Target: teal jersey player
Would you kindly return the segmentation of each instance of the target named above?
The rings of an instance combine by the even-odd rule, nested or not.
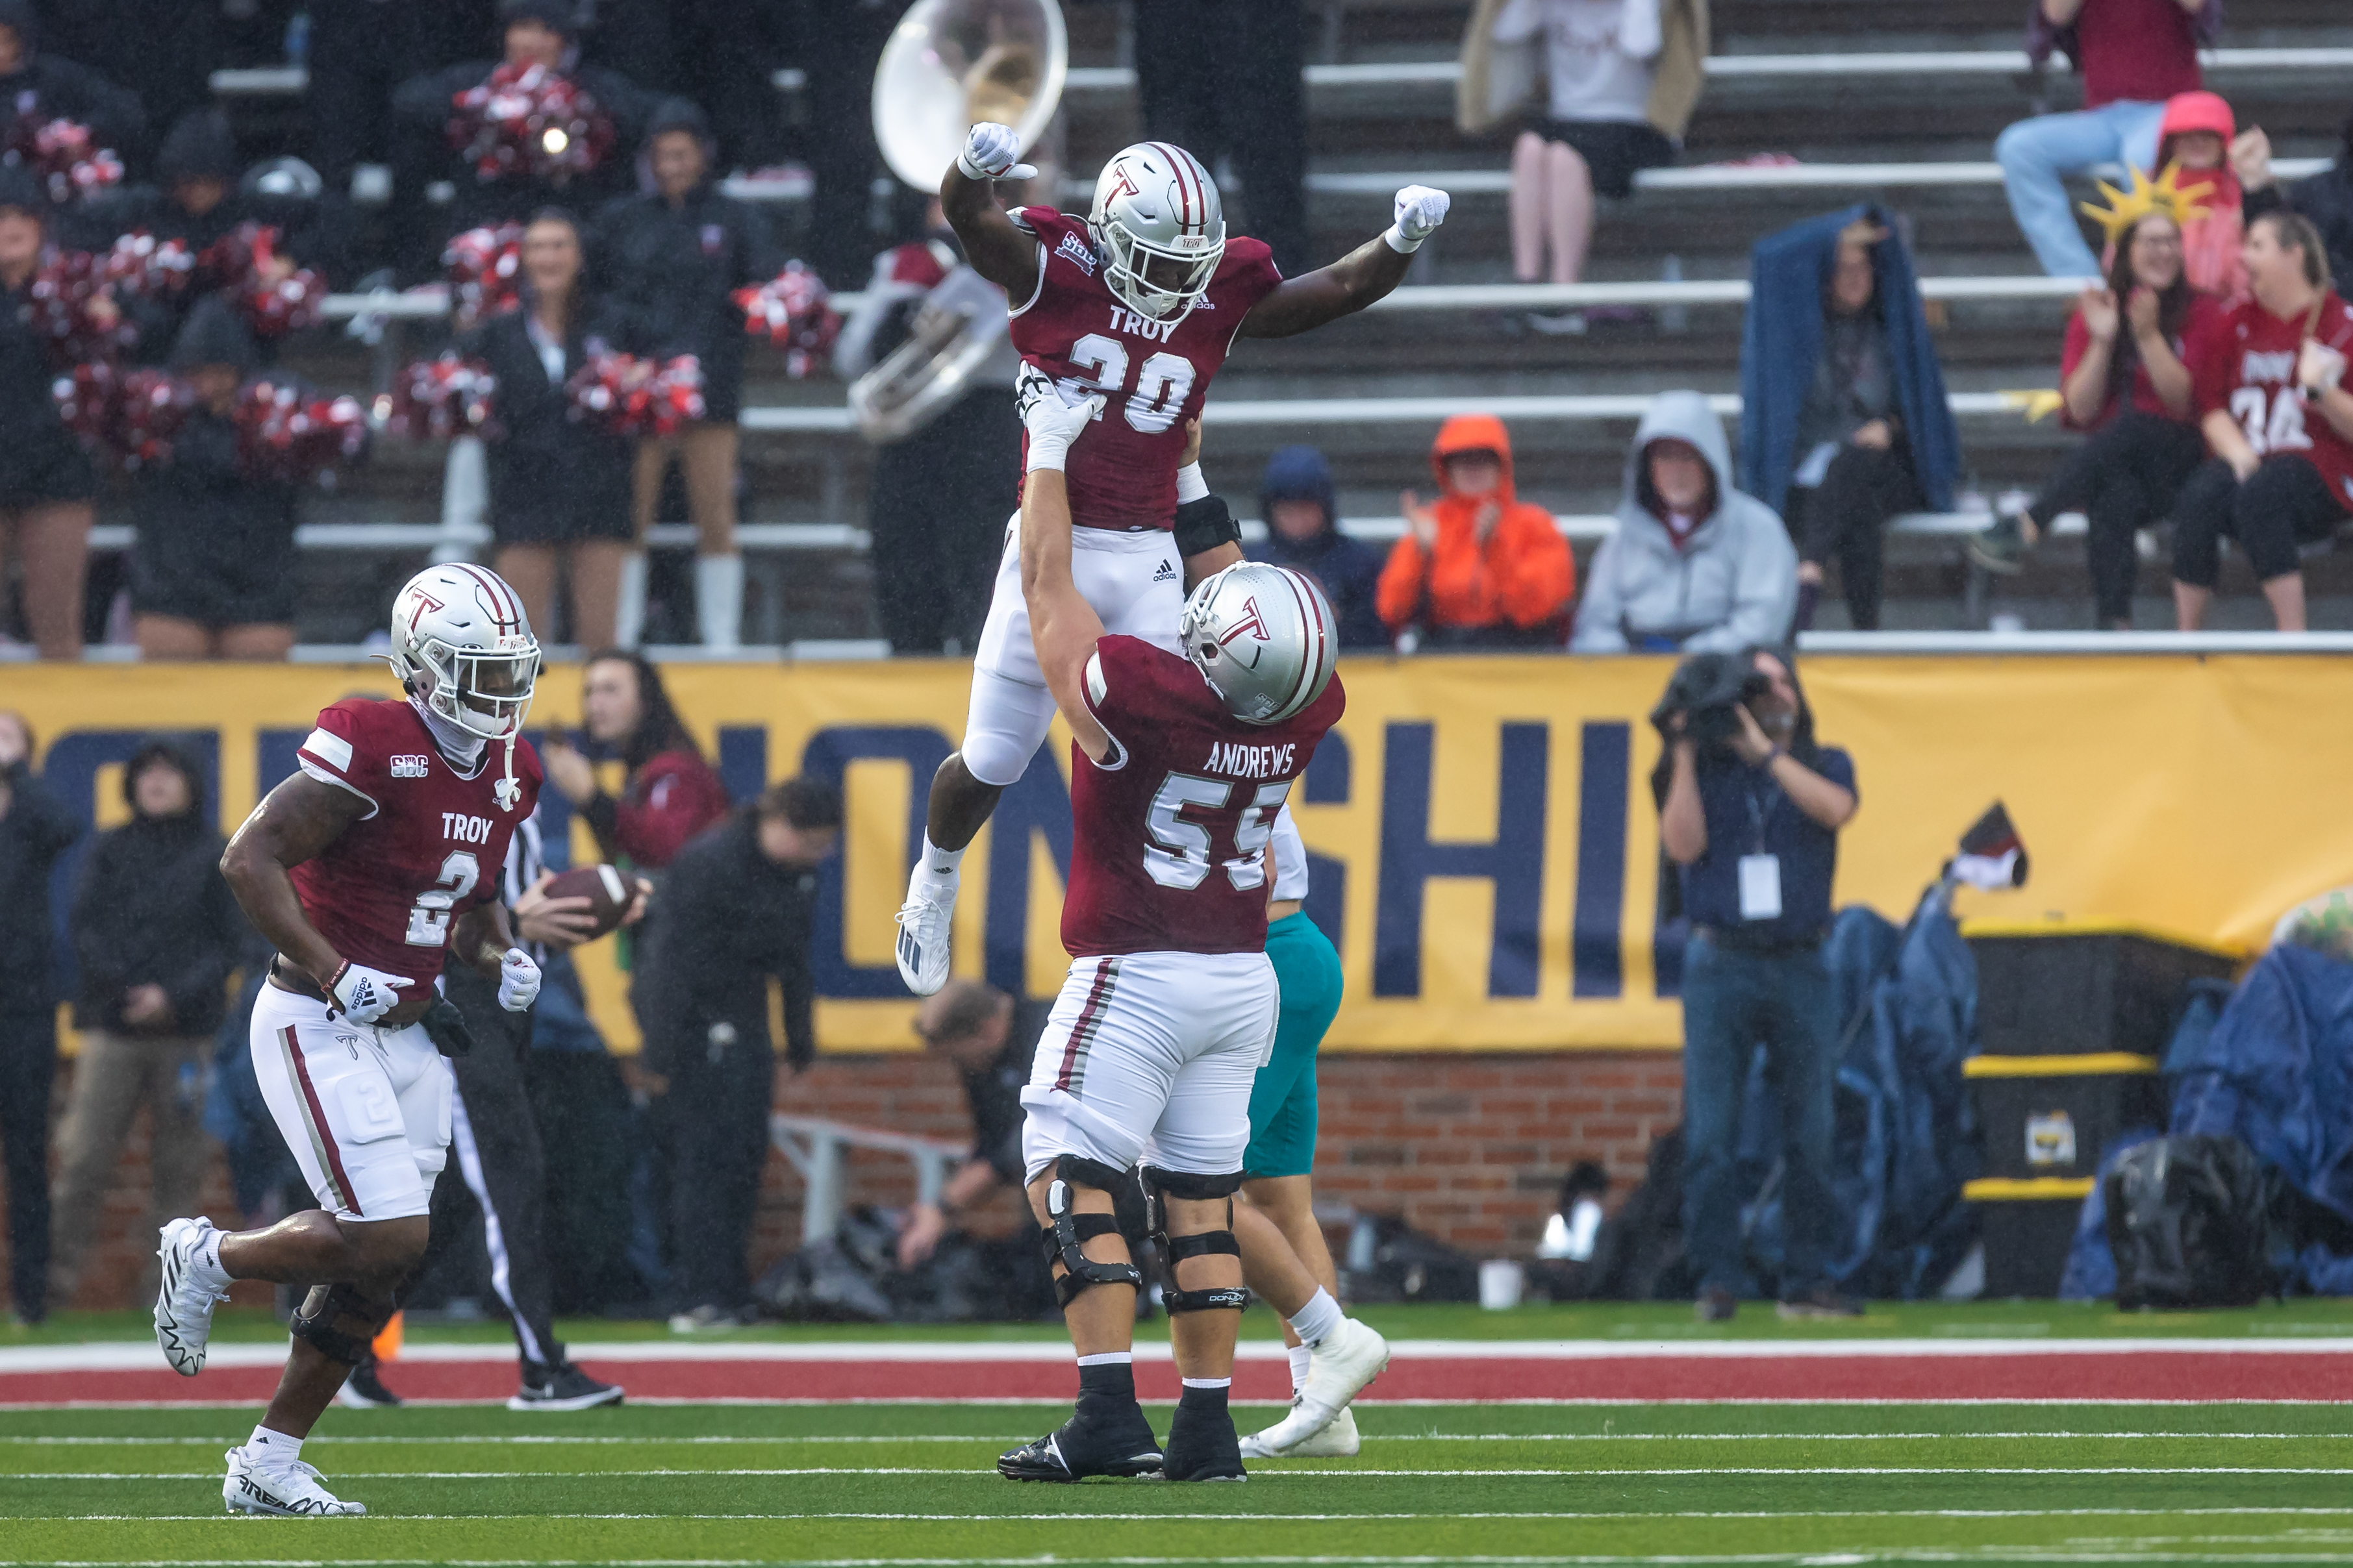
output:
[[[1286,809],[1279,817],[1273,846],[1276,868],[1266,947],[1281,992],[1277,1027],[1270,1055],[1256,1075],[1250,1103],[1250,1138],[1244,1162],[1246,1178],[1307,1176],[1311,1174],[1317,1134],[1316,1053],[1340,1005],[1344,980],[1340,957],[1330,941],[1300,907],[1306,892],[1307,870],[1304,847]]]

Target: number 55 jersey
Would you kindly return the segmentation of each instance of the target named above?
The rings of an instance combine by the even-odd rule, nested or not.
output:
[[[1054,378],[1071,400],[1100,391],[1107,402],[1094,426],[1072,446],[1065,472],[1071,516],[1077,526],[1115,530],[1167,529],[1176,508],[1176,475],[1186,441],[1185,422],[1198,416],[1209,384],[1226,358],[1246,314],[1282,281],[1265,244],[1242,236],[1229,238],[1207,291],[1185,315],[1167,322],[1127,310],[1103,280],[1099,255],[1085,219],[1038,205],[1014,214],[1014,222],[1039,240],[1039,276],[1026,300],[1014,290],[1009,338],[1023,358]]]
[[[2353,512],[2353,447],[2306,398],[2297,382],[2296,364],[2306,332],[2304,312],[2292,319],[2276,318],[2251,299],[2220,314],[2185,345],[2199,417],[2219,410],[2230,414],[2261,458],[2289,452],[2307,459],[2319,470],[2339,508]],[[2353,322],[2344,300],[2332,291],[2324,297],[2309,335],[2340,353],[2353,353]]]
[[[1220,954],[1262,952],[1273,864],[1269,844],[1292,783],[1303,772],[1324,733],[1343,715],[1345,696],[1335,674],[1319,698],[1290,721],[1262,727],[1236,721],[1187,659],[1132,637],[1105,636],[1086,669],[1085,696],[1090,710],[1113,738],[1113,751],[1099,763],[1073,745],[1071,795],[1075,837],[1060,932],[1072,958],[1162,952]]]
[[[323,710],[298,752],[298,763],[310,776],[353,794],[365,803],[365,812],[322,853],[292,868],[291,879],[305,916],[346,961],[416,980],[418,989],[429,989],[443,968],[451,927],[463,913],[497,897],[511,837],[534,807],[543,777],[539,759],[528,742],[518,741],[514,766],[522,795],[512,809],[501,809],[496,799],[504,742],[488,742],[474,771],[461,773],[439,750],[420,715],[404,700],[346,699]]]

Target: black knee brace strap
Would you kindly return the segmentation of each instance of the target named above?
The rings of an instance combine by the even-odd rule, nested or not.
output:
[[[1169,1268],[1170,1287],[1164,1292],[1164,1304],[1170,1314],[1215,1310],[1244,1310],[1250,1298],[1248,1289],[1239,1287],[1188,1290],[1175,1287],[1176,1265],[1186,1259],[1211,1255],[1241,1256],[1238,1241],[1231,1229],[1164,1237],[1165,1257]]]
[[[371,1342],[397,1310],[392,1297],[372,1298],[343,1283],[329,1287],[314,1287],[290,1320],[289,1332],[312,1345],[331,1360],[354,1366],[367,1358]],[[355,1336],[343,1325],[356,1321],[361,1332]]]
[[[1178,506],[1174,515],[1172,530],[1175,543],[1181,556],[1192,556],[1230,542],[1239,542],[1241,534],[1223,498],[1214,494]]]
[[[1204,1174],[1175,1172],[1145,1165],[1141,1172],[1147,1194],[1200,1201],[1231,1197],[1241,1186],[1244,1175],[1239,1171],[1223,1174]]]
[[[1051,1224],[1040,1231],[1050,1267],[1059,1261],[1067,1272],[1055,1282],[1058,1304],[1065,1307],[1080,1293],[1097,1285],[1124,1285],[1140,1290],[1144,1283],[1142,1273],[1132,1262],[1103,1263],[1087,1258],[1082,1245],[1088,1238],[1118,1232],[1117,1221],[1111,1214],[1077,1214],[1071,1189],[1074,1181],[1107,1191],[1126,1179],[1126,1173],[1099,1163],[1066,1155],[1058,1160],[1054,1180],[1049,1186],[1047,1207]]]

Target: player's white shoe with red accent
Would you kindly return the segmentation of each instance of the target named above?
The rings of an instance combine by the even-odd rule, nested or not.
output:
[[[226,1451],[228,1468],[222,1493],[229,1512],[304,1517],[358,1516],[367,1513],[364,1503],[338,1499],[323,1487],[319,1470],[300,1459],[279,1465],[256,1458],[246,1446]]]
[[[907,899],[895,918],[900,929],[895,950],[897,968],[911,993],[927,997],[941,990],[949,976],[952,918],[960,879],[959,870],[938,871],[919,860],[912,874]]]
[[[1311,1457],[1303,1446],[1324,1435],[1345,1411],[1346,1405],[1386,1368],[1389,1352],[1384,1337],[1351,1318],[1311,1352],[1309,1374],[1288,1414],[1274,1426],[1246,1440],[1244,1458]],[[1355,1437],[1352,1420],[1347,1436]],[[1355,1453],[1353,1443],[1344,1453]]]
[[[217,1272],[199,1260],[198,1253],[215,1230],[208,1219],[201,1217],[174,1219],[162,1228],[158,1254],[161,1266],[161,1286],[153,1319],[157,1341],[172,1367],[184,1376],[195,1376],[203,1370],[215,1304],[227,1297]]]
[[[1240,1439],[1240,1450],[1244,1459],[1326,1458],[1355,1458],[1360,1453],[1361,1440],[1351,1410],[1344,1407],[1321,1431],[1278,1450],[1267,1441],[1282,1431],[1282,1423]],[[1298,1408],[1298,1398],[1294,1396],[1293,1410]]]

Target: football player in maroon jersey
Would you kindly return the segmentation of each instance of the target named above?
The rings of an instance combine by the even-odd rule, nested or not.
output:
[[[1039,1044],[1022,1101],[1029,1193],[1077,1354],[1082,1389],[1074,1416],[1057,1431],[999,1458],[999,1472],[1013,1479],[1050,1481],[1159,1473],[1173,1480],[1239,1479],[1244,1472],[1227,1402],[1239,1312],[1248,1300],[1231,1205],[1241,1181],[1251,1085],[1276,1024],[1277,982],[1265,951],[1272,828],[1291,785],[1344,707],[1332,611],[1311,578],[1275,566],[1240,563],[1216,572],[1189,595],[1179,620],[1180,654],[1107,629],[1074,581],[1064,456],[1105,401],[1100,392],[1068,405],[1056,384],[1034,368],[1021,377],[1029,449],[1019,542],[1021,582],[1038,668],[1072,731],[1073,849],[1061,933],[1074,963]],[[1165,1299],[1183,1393],[1164,1449],[1134,1399],[1131,1344],[1138,1273],[1113,1218],[1113,1192],[1138,1164],[1173,1283]]]
[[[540,988],[539,967],[517,943],[497,893],[510,838],[536,805],[541,766],[520,731],[539,669],[541,653],[513,590],[488,569],[454,563],[418,573],[395,599],[390,661],[405,700],[346,700],[323,710],[298,753],[300,770],[270,792],[232,838],[221,868],[247,916],[278,951],[250,1020],[254,1063],[267,1103],[320,1204],[264,1230],[225,1235],[202,1217],[175,1219],[162,1231],[163,1284],[154,1315],[157,1340],[175,1370],[192,1377],[203,1369],[213,1308],[234,1279],[259,1279],[310,1288],[290,1326],[294,1340],[278,1393],[248,1443],[230,1450],[223,1496],[231,1511],[305,1515],[364,1513],[364,1505],[334,1498],[299,1455],[305,1436],[397,1304],[397,1290],[427,1248],[430,1190],[449,1144],[452,1072],[441,1058],[468,1048],[463,1022],[434,986],[448,956],[497,978],[501,1006],[528,1010]]]
[[[965,151],[943,179],[941,204],[972,266],[1012,300],[1011,340],[1026,363],[1057,380],[1070,401],[1092,394],[1103,404],[1087,441],[1072,453],[1063,482],[1076,533],[1071,569],[1077,590],[1109,630],[1176,651],[1177,616],[1189,584],[1241,558],[1233,524],[1197,530],[1175,523],[1177,504],[1207,494],[1196,467],[1180,468],[1188,422],[1198,418],[1210,382],[1238,338],[1293,336],[1365,308],[1398,286],[1416,250],[1445,218],[1446,193],[1412,185],[1397,193],[1393,226],[1335,263],[1293,279],[1281,279],[1262,242],[1227,236],[1215,182],[1191,154],[1165,142],[1138,142],[1115,154],[1099,175],[1091,215],[1083,220],[1039,205],[1008,215],[995,204],[991,181],[1025,175],[1014,132],[986,121],[971,128]],[[962,747],[942,765],[930,788],[925,837],[899,918],[898,968],[914,994],[934,994],[949,975],[951,919],[963,852],[1045,737],[1056,708],[1033,654],[1015,549],[1008,539],[980,644]]]

